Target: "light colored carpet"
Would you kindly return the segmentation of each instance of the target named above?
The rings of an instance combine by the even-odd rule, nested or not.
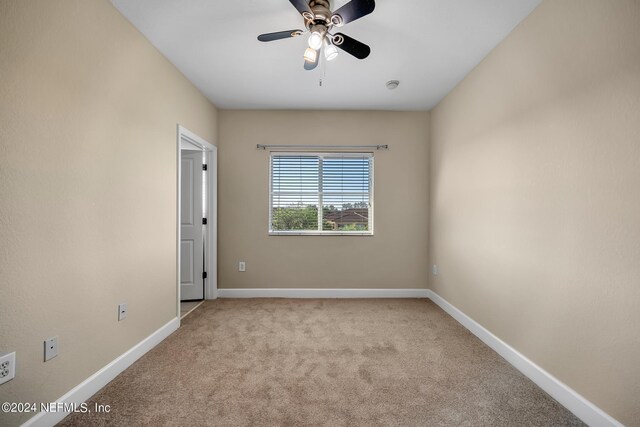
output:
[[[295,426],[545,426],[582,425],[581,422],[429,300],[352,300],[224,299],[206,302],[187,317],[179,330],[129,368],[91,399],[90,407],[95,403],[112,405],[109,414],[74,414],[62,422],[66,426],[109,425],[122,426],[146,425]]]

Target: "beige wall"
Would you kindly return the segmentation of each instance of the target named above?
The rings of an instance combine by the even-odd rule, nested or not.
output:
[[[640,418],[640,307],[640,2],[631,0],[546,0],[431,113],[431,260],[440,267],[440,274],[430,280],[431,288],[536,363],[626,425],[638,425]]]
[[[431,280],[430,287],[521,352],[618,419],[632,426],[640,418],[639,395],[640,244],[640,4],[636,1],[558,0],[544,2],[433,111],[431,130],[428,113],[358,112],[220,111],[219,194],[219,288],[277,287],[424,288],[427,280],[427,242],[441,273]],[[0,317],[0,352],[17,351],[18,377],[0,388],[0,401],[53,401],[175,316],[175,271],[176,123],[180,123],[213,143],[217,136],[216,109],[106,1],[0,1]],[[254,149],[256,144],[390,144],[391,150],[375,153],[375,235],[371,237],[267,236],[268,153]],[[50,362],[42,363],[42,339],[58,334],[61,354]],[[316,123],[330,123],[335,131],[329,142],[307,130]],[[0,414],[1,425],[24,423],[28,416]],[[129,302],[129,318],[116,323],[116,305]],[[236,272],[239,259],[247,262],[247,273]],[[431,238],[426,230],[430,214]]]
[[[176,316],[176,126],[178,122],[214,143],[217,135],[216,109],[105,0],[11,0],[0,2],[0,258],[0,352],[17,351],[17,378],[0,386],[0,401],[26,402],[53,401]],[[60,356],[43,364],[43,339],[58,335]],[[30,417],[0,413],[0,425],[14,425]],[[117,323],[117,303],[128,302],[130,315],[124,322]]]
[[[428,113],[363,112],[220,111],[219,158],[219,288],[425,288],[427,280],[427,237],[428,167]],[[375,236],[268,236],[269,151],[256,150],[256,144],[365,145],[389,143],[391,150],[375,152]],[[247,261],[247,271],[243,273],[236,271],[239,260]],[[329,139],[313,130],[331,128]]]

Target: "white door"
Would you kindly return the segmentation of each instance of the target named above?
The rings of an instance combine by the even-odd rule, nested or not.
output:
[[[204,265],[203,226],[203,151],[181,150],[181,225],[180,260],[180,278],[181,300],[189,300],[204,299],[203,279]]]

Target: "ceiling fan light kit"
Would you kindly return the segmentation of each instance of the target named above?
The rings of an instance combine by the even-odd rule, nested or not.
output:
[[[341,33],[331,34],[333,27],[341,27],[346,24],[369,14],[375,9],[375,0],[352,0],[332,13],[329,0],[289,0],[302,16],[305,26],[310,33],[308,41],[308,47],[304,53],[304,69],[313,70],[317,66],[320,56],[320,51],[324,51],[325,60],[330,61],[338,57],[338,48],[359,59],[364,59],[369,56],[371,50],[368,46]],[[264,34],[257,37],[259,41],[266,42],[296,37],[302,34],[302,30],[291,30]]]

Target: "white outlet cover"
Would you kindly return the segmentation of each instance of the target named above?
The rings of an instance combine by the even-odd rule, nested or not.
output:
[[[438,266],[434,264],[432,267],[432,273],[434,276],[438,275]]]
[[[240,261],[239,264],[239,271],[241,272],[245,272],[246,270],[246,263],[244,261]]]
[[[45,362],[50,360],[58,355],[58,336],[52,337],[44,341],[44,360]]]
[[[0,357],[0,384],[3,384],[15,378],[15,352],[5,354]]]

